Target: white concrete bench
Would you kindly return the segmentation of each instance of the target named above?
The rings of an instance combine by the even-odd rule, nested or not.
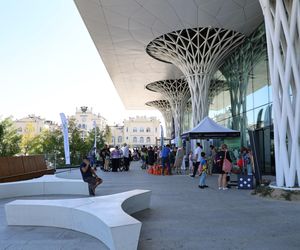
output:
[[[11,182],[5,183],[0,183],[0,199],[7,198],[24,196],[45,195],[59,194],[74,195],[89,195],[88,184],[80,180],[69,179],[59,178],[54,175],[44,175],[42,177],[24,181]]]
[[[146,209],[150,207],[151,191],[147,190],[133,190],[126,192],[104,196],[82,198],[70,199],[48,200],[18,200],[5,204],[6,217],[8,225],[45,226],[57,227],[70,229],[91,235],[100,240],[111,249],[115,250],[132,250],[137,249],[141,226],[141,222],[128,215]]]

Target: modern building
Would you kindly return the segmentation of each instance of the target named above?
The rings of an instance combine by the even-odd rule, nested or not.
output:
[[[279,187],[299,187],[300,179],[300,102],[299,91],[300,87],[300,27],[300,1],[282,0],[255,0],[251,1],[217,0],[178,0],[170,1],[138,0],[92,1],[74,0],[88,30],[122,100],[127,109],[137,109],[146,108],[145,103],[166,98],[161,93],[149,91],[144,87],[150,83],[185,77],[189,87],[191,108],[183,112],[182,128],[192,128],[207,115],[221,124],[241,131],[241,145],[255,147],[256,155],[264,173],[276,174],[276,182]],[[177,117],[182,115],[176,112]]]
[[[95,128],[95,124],[101,131],[106,129],[105,128],[107,124],[107,120],[98,113],[98,114],[93,113],[93,112],[92,108],[89,108],[85,106],[83,106],[79,108],[76,108],[76,112],[75,115],[70,117],[71,118],[75,119],[75,122],[78,128],[81,129],[83,138],[84,137],[86,137],[87,133]]]
[[[43,130],[53,130],[59,128],[57,124],[52,121],[44,119],[39,116],[34,115],[30,115],[27,117],[25,117],[14,121],[14,124],[17,129],[18,134],[22,135],[30,133],[33,136],[39,135]]]

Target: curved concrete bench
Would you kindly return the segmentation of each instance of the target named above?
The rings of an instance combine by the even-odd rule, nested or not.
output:
[[[42,177],[24,181],[11,182],[5,183],[0,183],[0,199],[7,198],[24,196],[45,195],[59,194],[74,195],[89,195],[88,184],[80,180],[69,179],[59,178],[53,175],[44,175]]]
[[[70,199],[48,200],[18,200],[5,204],[6,217],[8,225],[13,225],[50,226],[70,229],[91,235],[105,243],[110,249],[125,250],[132,250],[137,249],[141,226],[141,222],[128,215],[145,209],[150,207],[151,191],[147,190],[134,190],[126,192],[104,196],[85,198]]]

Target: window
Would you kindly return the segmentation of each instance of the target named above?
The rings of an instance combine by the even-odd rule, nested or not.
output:
[[[115,141],[115,137],[113,136],[112,136],[112,141],[113,145]]]
[[[152,131],[151,130],[148,126],[146,129],[146,133],[147,131],[148,133]]]
[[[140,132],[144,132],[144,128],[142,126],[140,129]]]
[[[144,137],[140,137],[140,143],[144,143]]]
[[[126,127],[126,132],[128,132],[128,127]]]
[[[133,132],[137,132],[137,128],[135,126],[133,129]]]
[[[137,137],[133,137],[133,143],[137,143]]]
[[[146,143],[151,143],[151,141],[150,137],[147,137],[146,139]]]
[[[155,128],[155,133],[157,133],[157,128]]]
[[[122,143],[122,136],[118,136],[118,143]]]
[[[82,128],[85,129],[86,129],[86,124],[82,124]]]
[[[19,127],[17,131],[20,132],[22,132],[22,127]]]
[[[81,124],[78,124],[78,128],[81,128]]]

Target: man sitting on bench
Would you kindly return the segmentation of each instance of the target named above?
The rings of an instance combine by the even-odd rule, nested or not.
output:
[[[88,183],[89,187],[89,193],[91,196],[95,196],[95,188],[103,182],[103,180],[97,176],[94,170],[90,165],[90,161],[86,156],[83,160],[83,161],[80,166],[80,170],[82,175],[83,181]]]

